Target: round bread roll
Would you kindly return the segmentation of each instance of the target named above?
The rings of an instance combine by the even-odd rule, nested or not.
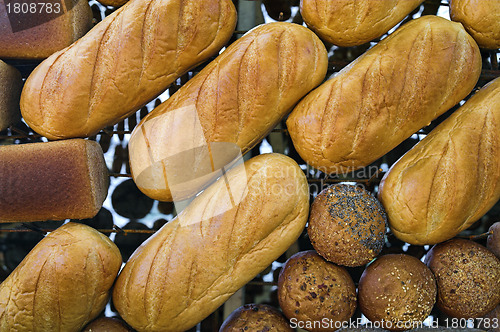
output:
[[[494,253],[496,257],[500,259],[500,222],[496,222],[489,228],[489,232],[491,232],[487,239],[487,248]]]
[[[500,302],[500,261],[494,254],[483,246],[472,241],[463,239],[454,239],[435,245],[428,253],[425,261],[436,277],[438,288],[438,296],[437,305],[439,309],[449,316],[459,318],[470,318],[481,317],[495,308]]]
[[[369,192],[359,186],[341,184],[331,186],[322,191],[313,202],[309,221],[308,232],[312,245],[321,256],[334,263],[352,267],[367,264],[380,253],[384,245],[387,219],[385,212],[380,202]]]
[[[291,328],[289,323],[287,320],[279,310],[269,305],[261,304],[247,304],[237,309],[230,314],[224,322],[218,332],[229,332],[252,331],[270,331],[291,332],[296,331]]]
[[[437,291],[435,279],[431,271],[419,260],[415,257],[403,254],[388,254],[380,257],[367,267],[361,276],[358,287],[359,306],[363,314],[372,322],[380,322],[381,327],[391,330],[405,330],[411,328],[428,317],[435,303]]]
[[[450,0],[450,16],[453,21],[460,22],[471,36],[472,36],[480,47],[491,49],[496,49],[500,47],[500,1],[496,0]]]
[[[326,261],[314,251],[310,250],[298,253],[289,258],[281,270],[278,281],[278,297],[280,306],[284,314],[291,322],[299,324],[309,331],[328,331],[337,330],[334,324],[349,320],[354,313],[356,306],[356,289],[353,280],[344,268]]]
[[[133,330],[127,326],[127,324],[120,319],[113,317],[100,317],[87,325],[81,332],[129,332]]]

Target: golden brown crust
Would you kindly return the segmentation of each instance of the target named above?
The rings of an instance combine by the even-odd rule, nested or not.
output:
[[[70,0],[74,2],[74,7],[62,15],[49,21],[42,23],[31,28],[13,32],[10,23],[3,0],[0,0],[0,46],[0,58],[27,59],[43,59],[48,57],[54,53],[63,49],[73,43],[91,29],[92,25],[92,11],[87,0]],[[46,12],[39,5],[38,10],[42,11],[41,17]],[[34,18],[31,15],[27,20]]]
[[[108,302],[111,288],[122,262],[119,250],[110,239],[85,224],[69,223],[48,234],[24,259],[19,265],[0,286],[0,330],[5,331],[33,332],[50,331],[79,331],[90,321],[98,316]]]
[[[0,60],[0,83],[1,81],[0,90],[0,131],[6,129],[7,127],[20,119],[19,101],[23,82],[20,72],[15,68]]]
[[[106,126],[114,124],[127,117],[159,94],[177,78],[218,51],[229,39],[235,27],[236,12],[231,0],[136,0],[128,3],[107,17],[83,37],[66,49],[53,55],[43,62],[32,72],[25,85],[21,98],[21,111],[27,123],[40,134],[52,139],[91,136]]]
[[[479,77],[481,69],[481,56],[475,41],[467,34],[461,25],[436,16],[424,16],[402,26],[335,76],[307,95],[294,109],[287,121],[287,126],[295,147],[302,158],[311,165],[327,173],[342,173],[366,166],[385,154],[411,135],[457,103],[472,90]]]
[[[453,239],[434,246],[428,253],[425,261],[436,277],[438,288],[438,297],[437,304],[438,308],[451,317],[464,318],[470,318],[481,317],[495,308],[500,302],[500,260],[493,255],[490,251],[481,245],[465,239]]]
[[[431,312],[436,300],[437,291],[435,278],[430,270],[419,260],[412,256],[401,254],[382,255],[367,267],[360,278],[358,290],[359,304],[362,313],[371,321],[382,322],[384,328],[391,330],[404,330],[412,327],[412,324],[423,321]]]
[[[424,1],[422,0],[380,0],[372,1],[338,0],[333,1],[325,0],[301,0],[300,5],[300,10],[303,18],[309,27],[314,31],[324,40],[338,46],[350,46],[361,45],[381,36],[393,27]]]
[[[234,43],[171,97],[145,117],[132,133],[129,149],[132,174],[137,185],[148,196],[163,201],[180,200],[195,195],[208,183],[217,177],[212,174],[231,161],[240,153],[244,154],[264,138],[303,96],[323,80],[327,70],[327,54],[324,46],[317,36],[305,27],[289,23],[272,23],[257,27]]]
[[[192,203],[173,220],[165,225],[136,250],[125,266],[116,282],[113,295],[113,303],[124,320],[138,331],[184,331],[195,325],[215,310],[236,291],[273,262],[298,238],[305,226],[309,210],[309,198],[307,181],[300,167],[290,158],[276,154],[266,154],[251,159],[226,173],[226,177],[220,179],[195,198]],[[230,199],[227,188],[231,194]]]
[[[313,250],[296,253],[286,262],[280,273],[278,283],[278,297],[281,308],[286,317],[303,323],[312,322],[322,323],[326,319],[329,326],[319,326],[305,327],[310,331],[331,331],[336,322],[348,321],[354,313],[356,306],[356,287],[348,272],[343,268],[325,260]]]
[[[476,41],[480,47],[490,49],[496,49],[500,47],[500,1],[494,0],[450,0],[450,18],[454,21],[462,23],[467,31]]]
[[[237,309],[230,314],[219,329],[219,332],[239,332],[244,331],[265,332],[269,331],[284,332],[294,332],[295,330],[290,327],[290,324],[280,311],[272,306],[261,304],[247,304]]]
[[[352,267],[367,264],[380,253],[385,243],[386,222],[386,215],[380,202],[370,193],[359,186],[341,184],[328,187],[317,196],[312,204],[308,229],[308,234],[314,248],[322,257],[334,263]]]
[[[0,146],[0,187],[2,191],[0,198],[0,222],[22,221],[26,222],[48,220],[80,219],[91,218],[97,214],[107,194],[109,178],[101,147],[94,141],[76,139],[45,143],[37,143]]]
[[[400,239],[409,243],[418,245],[439,243],[451,238],[467,228],[481,217],[497,202],[500,196],[500,79],[497,79],[484,87],[398,161],[383,178],[379,192],[379,197],[387,213],[392,232]]]

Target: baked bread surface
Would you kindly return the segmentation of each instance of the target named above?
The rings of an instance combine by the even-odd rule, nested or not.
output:
[[[0,331],[35,332],[49,331],[74,332],[80,331],[87,323],[99,315],[108,302],[111,288],[120,268],[122,261],[119,250],[109,238],[88,226],[76,223],[68,223],[53,231],[38,243],[19,265],[0,286]]]
[[[466,32],[461,25],[436,16],[423,16],[402,26],[332,78],[310,93],[295,107],[287,121],[287,126],[294,145],[301,157],[310,165],[326,173],[345,173],[368,165],[384,155],[424,126],[466,97],[476,84],[481,71],[481,55],[476,43]]]
[[[187,71],[216,53],[228,41],[234,30],[236,19],[236,12],[231,0],[133,0],[108,16],[83,37],[67,48],[54,54],[39,65],[31,74],[25,84],[21,98],[21,112],[28,125],[38,133],[51,139],[92,136],[105,127],[117,123],[135,112],[166,89],[173,81]]]
[[[124,320],[137,331],[184,331],[195,325],[215,310],[235,292],[268,266],[295,242],[305,227],[309,210],[309,194],[306,177],[295,161],[285,156],[276,154],[266,154],[255,157],[231,170],[197,197],[173,220],[166,224],[135,251],[118,277],[113,294],[113,303]]]
[[[497,78],[481,89],[447,119],[395,163],[381,181],[379,197],[387,213],[391,231],[401,240],[417,245],[434,244],[448,240],[467,228],[484,215],[500,199],[500,79]]]
[[[265,137],[289,112],[297,101],[323,80],[327,69],[327,52],[319,38],[307,28],[292,23],[270,23],[255,28],[233,44],[172,96],[146,116],[132,133],[129,148],[131,170],[135,183],[146,195],[161,201],[181,200],[196,194],[212,180],[221,175],[220,169],[240,155],[246,153]]]

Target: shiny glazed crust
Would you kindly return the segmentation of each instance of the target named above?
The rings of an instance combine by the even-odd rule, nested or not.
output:
[[[48,234],[24,259],[19,265],[0,286],[0,330],[24,332],[60,331],[62,332],[79,331],[90,321],[98,316],[108,302],[111,287],[121,266],[122,260],[119,250],[109,238],[86,225],[74,223],[69,223]]]
[[[301,14],[308,27],[317,33],[322,39],[335,45],[347,47],[352,46],[361,45],[381,36],[393,27],[424,1],[422,0],[385,0],[367,1],[345,0],[301,0],[300,5]]]
[[[332,78],[310,93],[295,107],[287,121],[287,126],[295,147],[302,158],[311,165],[327,173],[342,173],[366,166],[384,155],[414,133],[463,99],[473,88],[479,77],[481,69],[481,58],[479,49],[474,41],[459,24],[434,16],[425,16],[405,24]]]
[[[500,48],[500,1],[496,0],[450,0],[450,16],[452,20],[462,23],[467,31],[476,41],[481,48],[494,49]]]
[[[270,23],[256,28],[234,43],[171,97],[145,117],[132,133],[129,146],[131,170],[135,182],[144,193],[152,198],[164,201],[178,200],[193,196],[218,175],[210,174],[228,163],[240,153],[246,153],[265,137],[288,113],[301,98],[324,79],[327,68],[327,54],[324,46],[317,36],[305,27],[289,23]]]
[[[236,12],[231,0],[132,0],[97,24],[89,33],[67,48],[54,54],[39,65],[31,74],[26,82],[21,98],[21,111],[26,122],[38,133],[52,139],[91,136],[106,126],[114,124],[127,117],[162,92],[177,78],[190,69],[213,55],[228,41],[234,30],[236,19]]]
[[[485,214],[500,199],[500,79],[496,79],[478,92],[462,106],[394,164],[382,180],[379,192],[379,197],[387,213],[392,232],[400,239],[409,243],[418,245],[439,243],[449,239],[467,228]]]
[[[307,220],[309,209],[309,197],[306,177],[295,161],[285,156],[276,154],[268,154],[255,157],[228,172],[226,177],[219,180],[210,186],[173,220],[162,227],[158,232],[139,247],[129,260],[117,279],[113,294],[113,303],[124,320],[137,331],[184,331],[195,325],[215,310],[235,292],[279,257],[300,236]],[[229,187],[232,199],[227,196]]]

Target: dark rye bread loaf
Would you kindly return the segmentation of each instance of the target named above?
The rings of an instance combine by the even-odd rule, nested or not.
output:
[[[109,177],[101,148],[97,142],[81,139],[53,142],[0,146],[0,222],[23,222],[49,220],[78,219],[91,218],[97,214],[107,194]]]
[[[280,311],[272,306],[263,304],[247,304],[236,309],[229,315],[220,328],[218,332],[229,332],[252,331],[268,331],[291,332],[295,331],[290,325],[288,321]]]
[[[48,57],[52,54],[68,46],[84,35],[92,26],[92,12],[87,0],[46,1],[48,2],[38,1],[34,3],[46,3],[47,7],[38,5],[36,15],[13,16],[15,3],[26,4],[32,3],[35,1],[10,1],[0,0],[0,58],[23,59],[43,59]],[[60,9],[62,15],[55,15],[49,13]],[[7,13],[9,9],[11,12],[11,21]],[[52,4],[49,10],[48,4]],[[18,22],[13,25],[12,21]],[[9,7],[5,6],[9,3]]]
[[[15,68],[0,60],[0,131],[5,129],[20,118],[19,102],[22,86],[22,78],[20,72]]]

